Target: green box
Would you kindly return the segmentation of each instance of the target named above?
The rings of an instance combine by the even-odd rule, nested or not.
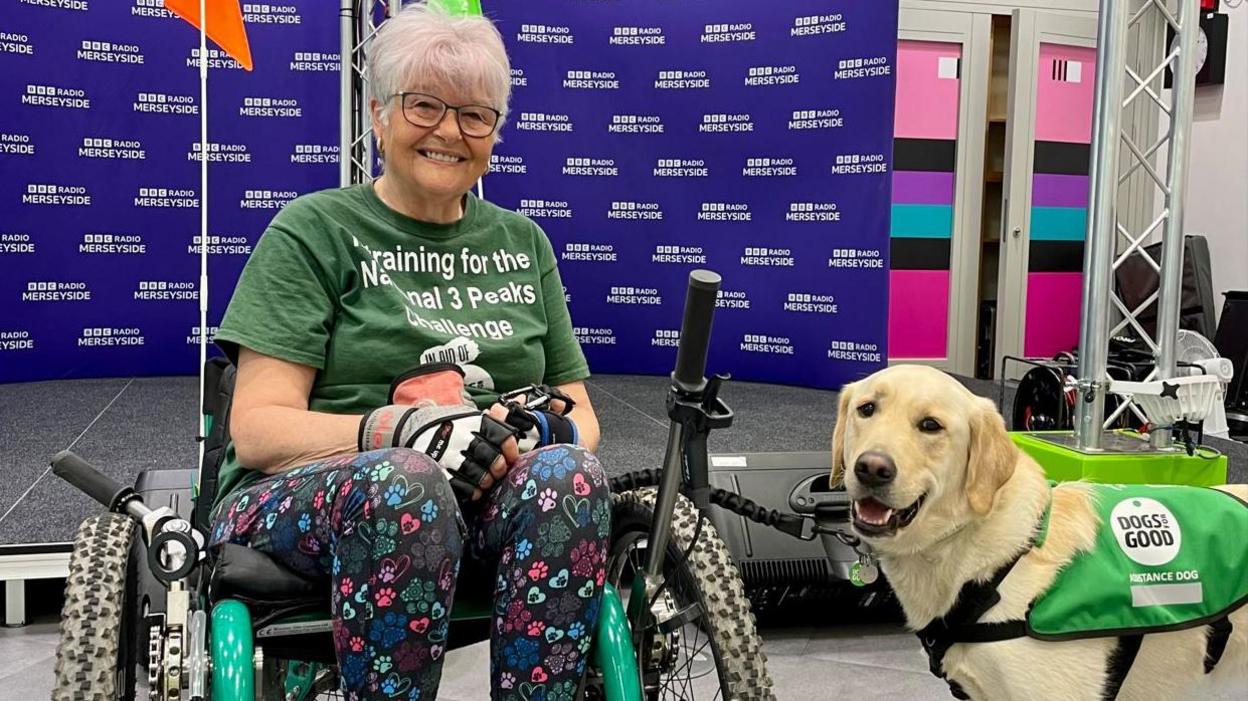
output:
[[[1225,455],[1215,454],[1208,449],[1199,449],[1193,457],[1181,449],[1170,451],[1147,451],[1147,439],[1132,431],[1107,431],[1105,444],[1128,447],[1125,451],[1108,450],[1103,453],[1088,454],[1055,442],[1055,438],[1073,444],[1073,434],[1069,432],[1011,432],[1010,436],[1017,445],[1040,464],[1049,479],[1060,481],[1082,480],[1108,484],[1169,484],[1207,487],[1226,484],[1228,459]]]

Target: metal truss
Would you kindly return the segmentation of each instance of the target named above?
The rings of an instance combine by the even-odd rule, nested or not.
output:
[[[1101,0],[1098,33],[1097,89],[1093,130],[1088,242],[1085,251],[1083,304],[1078,383],[1081,399],[1077,402],[1075,432],[1080,450],[1100,450],[1103,431],[1129,409],[1144,418],[1133,402],[1122,403],[1105,421],[1104,404],[1108,388],[1107,357],[1110,337],[1129,330],[1154,353],[1155,363],[1146,380],[1168,379],[1174,376],[1183,264],[1183,217],[1195,84],[1195,48],[1200,16],[1199,0]],[[1113,289],[1116,270],[1138,255],[1160,278],[1159,290],[1131,309]],[[1123,186],[1140,175],[1154,196],[1145,200],[1161,203],[1157,213],[1148,225],[1134,228],[1116,209]],[[1163,58],[1145,71],[1130,66],[1126,60],[1128,33],[1135,32],[1138,47],[1158,43],[1164,35],[1147,31],[1146,26],[1172,28],[1177,39],[1158,53]],[[1125,110],[1152,110],[1165,127],[1158,139],[1133,137],[1120,127]],[[1139,317],[1153,303],[1158,304],[1156,335],[1147,334]],[[1144,249],[1160,231],[1163,258],[1158,262]],[[1153,431],[1150,439],[1155,448],[1170,447],[1169,431]],[[1174,77],[1168,96],[1159,87],[1168,68]],[[1157,155],[1166,147],[1165,173],[1157,171]]]
[[[382,23],[401,9],[402,0],[340,0],[340,34],[341,52],[340,96],[339,181],[341,186],[370,181],[374,177],[376,161],[371,126],[367,69],[367,48]]]

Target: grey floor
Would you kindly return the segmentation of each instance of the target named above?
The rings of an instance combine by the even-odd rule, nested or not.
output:
[[[198,392],[194,378],[138,378],[0,385],[0,556],[15,545],[68,543],[79,521],[97,508],[48,472],[47,459],[68,446],[119,480],[131,482],[141,470],[194,466]],[[915,639],[894,622],[873,622],[853,615],[853,623],[839,622],[834,614],[815,627],[763,627],[765,646],[779,699],[829,698],[829,680],[834,680],[837,698],[899,698],[917,701],[950,698],[945,685],[930,675]],[[729,382],[723,396],[737,413],[733,428],[711,436],[711,452],[828,450],[837,397],[834,392],[759,384]],[[605,430],[598,456],[611,473],[659,465],[667,428],[664,405],[665,378],[599,375],[589,382],[590,395]],[[27,583],[32,624],[20,629],[0,629],[0,699],[47,699],[52,685],[60,580]],[[488,697],[485,643],[451,652],[444,672],[441,698],[463,701]],[[1248,445],[1225,443],[1218,446],[1231,455],[1231,481],[1243,482],[1248,464]],[[973,391],[996,398],[992,384],[966,381]]]
[[[767,633],[764,647],[778,700],[829,698],[829,682],[834,679],[838,698],[873,699],[904,699],[908,701],[949,700],[948,688],[926,672],[926,663],[913,636],[886,625],[854,625],[827,630],[789,629]],[[25,701],[50,698],[57,636],[56,621],[48,620],[17,629],[0,628],[0,698]],[[446,701],[478,701],[489,698],[487,642],[450,652],[446,659],[439,699]]]

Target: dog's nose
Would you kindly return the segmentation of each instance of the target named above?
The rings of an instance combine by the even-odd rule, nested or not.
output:
[[[896,467],[892,458],[885,454],[873,451],[867,451],[858,457],[854,467],[855,474],[859,482],[870,487],[878,487],[890,483],[896,477]]]

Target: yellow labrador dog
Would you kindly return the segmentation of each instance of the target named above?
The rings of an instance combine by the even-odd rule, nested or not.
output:
[[[1093,546],[1098,520],[1085,485],[1070,482],[1052,490],[1050,527],[1042,546],[1027,551],[1051,495],[1040,465],[1014,446],[992,401],[975,396],[947,374],[925,366],[894,366],[843,388],[833,440],[833,482],[842,477],[853,504],[853,529],[874,550],[912,629],[918,631],[952,611],[966,582],[987,580],[1025,551],[997,588],[1001,600],[979,617],[980,623],[1023,619],[1032,601],[1049,587],[1056,574],[1074,555]],[[1102,701],[1119,639],[1106,637],[1050,643],[1024,637],[994,642],[953,644],[944,655],[941,671],[974,701]],[[1233,628],[1223,656],[1211,675],[1203,670],[1210,626],[1144,636],[1134,661],[1115,698],[1121,701],[1205,699],[1207,688],[1236,690],[1248,696],[1248,606],[1230,615]],[[1248,485],[1233,485],[1224,489],[1248,500]]]

